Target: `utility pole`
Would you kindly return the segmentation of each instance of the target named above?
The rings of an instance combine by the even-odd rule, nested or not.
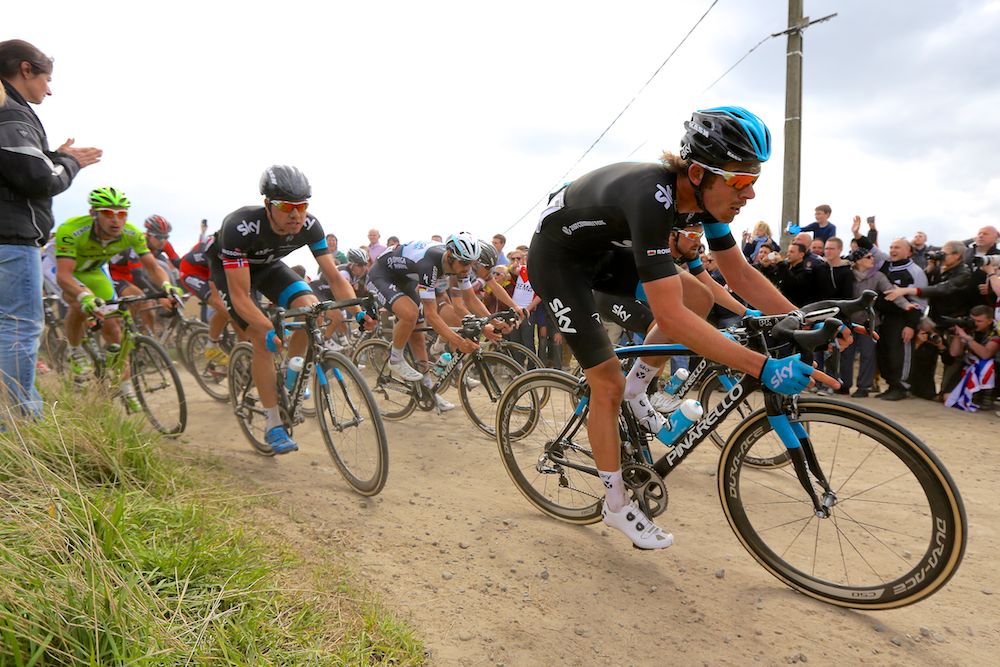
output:
[[[835,13],[810,22],[809,18],[803,16],[803,0],[789,0],[788,19],[788,29],[771,36],[787,35],[786,66],[786,89],[784,135],[784,161],[781,229],[781,246],[784,251],[792,239],[784,231],[789,223],[800,224],[799,212],[800,194],[801,159],[803,40],[803,30],[814,24],[834,18]]]

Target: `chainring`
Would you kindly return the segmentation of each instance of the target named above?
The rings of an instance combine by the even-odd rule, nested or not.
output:
[[[632,491],[643,512],[650,518],[658,516],[666,510],[668,505],[668,493],[662,478],[651,466],[639,463],[629,463],[622,466],[622,476],[625,487]]]

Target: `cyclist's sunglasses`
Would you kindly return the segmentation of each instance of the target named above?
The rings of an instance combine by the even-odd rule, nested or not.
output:
[[[165,241],[169,239],[169,234],[152,234],[152,233],[149,235],[156,239],[161,241]]]
[[[94,209],[99,213],[102,213],[109,217],[115,217],[121,220],[126,220],[128,216],[128,211],[121,209],[103,208]]]
[[[306,201],[292,202],[280,200],[271,200],[271,204],[278,210],[284,213],[290,213],[293,211],[297,211],[304,214],[308,208],[309,202]]]
[[[742,190],[752,185],[758,180],[760,173],[732,172],[704,164],[700,162],[692,160],[693,163],[714,174],[721,176],[726,184],[737,190]]]
[[[691,231],[680,229],[673,230],[680,236],[684,237],[691,241],[700,241],[703,235],[703,231]]]

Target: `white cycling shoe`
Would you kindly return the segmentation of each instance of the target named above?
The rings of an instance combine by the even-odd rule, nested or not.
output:
[[[434,397],[437,408],[441,413],[446,412],[454,409],[455,405],[437,394],[435,394]]]
[[[423,375],[408,364],[405,359],[401,359],[396,363],[389,362],[387,366],[391,374],[402,381],[411,382],[418,382],[422,380]]]
[[[657,391],[649,397],[649,401],[652,407],[658,412],[662,414],[669,414],[675,411],[681,405],[682,399]]]
[[[602,511],[602,519],[603,523],[624,533],[632,542],[635,548],[646,550],[654,550],[667,548],[673,545],[674,539],[672,534],[663,530],[654,524],[642,511],[634,499],[619,512],[611,512],[605,502]]]
[[[666,424],[666,419],[653,408],[647,395],[643,393],[639,396],[635,398],[626,400],[639,424],[648,431],[654,434],[658,433],[662,427]]]

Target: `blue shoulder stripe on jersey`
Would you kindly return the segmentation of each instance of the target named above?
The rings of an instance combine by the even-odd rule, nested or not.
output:
[[[645,302],[649,302],[642,282],[638,282],[635,292],[635,298],[640,301]]]
[[[294,297],[304,293],[312,293],[311,289],[305,281],[300,280],[292,283],[282,290],[278,299],[278,305],[283,308],[287,308],[289,302]]]
[[[325,250],[329,248],[325,237],[311,244],[309,244],[309,248],[313,251]]]
[[[702,266],[702,263],[700,257],[693,258],[695,259],[687,261],[687,265],[689,269],[694,269]]]
[[[717,238],[722,238],[730,234],[730,227],[728,223],[716,222],[708,223],[706,222],[703,226],[705,238],[710,240]]]

